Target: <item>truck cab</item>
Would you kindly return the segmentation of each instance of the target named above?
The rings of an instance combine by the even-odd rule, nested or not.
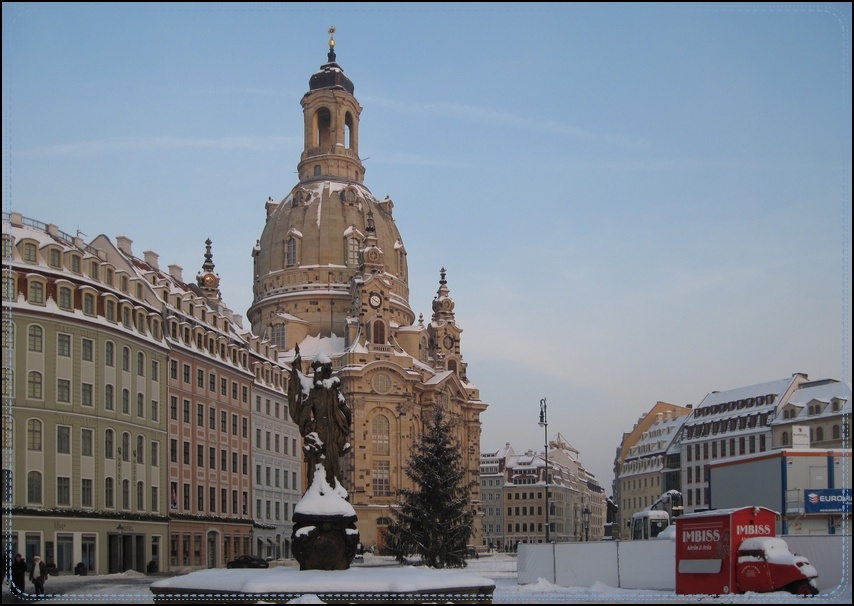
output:
[[[755,537],[744,540],[738,548],[736,570],[738,588],[741,593],[749,591],[762,593],[781,590],[800,595],[816,595],[818,591],[816,580],[819,574],[806,557],[792,554],[785,540],[775,537]]]

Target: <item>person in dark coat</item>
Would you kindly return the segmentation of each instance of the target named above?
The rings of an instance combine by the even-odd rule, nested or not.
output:
[[[47,572],[45,563],[41,560],[40,556],[36,555],[33,560],[33,565],[30,571],[30,579],[34,586],[36,597],[44,597],[44,585],[47,578]]]
[[[17,553],[11,565],[11,578],[10,589],[15,596],[20,597],[24,595],[25,589],[25,579],[28,569],[26,562],[20,553]]]

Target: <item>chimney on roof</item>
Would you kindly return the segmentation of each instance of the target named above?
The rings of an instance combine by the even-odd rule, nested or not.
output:
[[[664,416],[662,412],[657,412],[655,416],[655,423],[659,424],[660,423],[662,422]]]
[[[146,263],[156,270],[159,270],[158,262],[159,256],[156,252],[148,250],[150,251],[144,251],[144,259]]]
[[[116,242],[117,246],[121,252],[128,256],[133,256],[132,249],[132,240],[124,236],[116,236]]]
[[[182,274],[183,268],[175,264],[171,264],[168,266],[169,274],[173,279],[183,283],[183,279]]]
[[[672,414],[673,411],[667,409],[664,413],[664,421],[667,422],[671,421],[673,417]]]

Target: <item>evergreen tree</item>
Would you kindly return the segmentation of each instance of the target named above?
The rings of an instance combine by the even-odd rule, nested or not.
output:
[[[470,508],[470,487],[464,484],[465,473],[462,465],[459,444],[452,438],[451,425],[440,406],[436,406],[432,420],[426,427],[413,451],[404,472],[413,481],[415,488],[397,490],[398,506],[394,513],[395,519],[388,527],[389,546],[398,562],[404,563],[409,555],[420,555],[424,565],[435,568],[461,568],[467,565],[465,558],[467,545],[473,534],[473,514]]]

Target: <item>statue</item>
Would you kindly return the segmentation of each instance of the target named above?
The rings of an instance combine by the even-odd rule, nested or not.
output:
[[[341,458],[350,450],[349,435],[352,415],[339,388],[340,380],[332,375],[332,363],[324,353],[317,354],[312,364],[313,376],[301,374],[301,357],[297,346],[288,386],[288,396],[291,419],[298,425],[304,441],[303,452],[307,468],[306,485],[302,499],[294,506],[292,539],[294,556],[300,564],[300,570],[346,570],[355,557],[360,535],[355,525],[357,518],[341,481]]]
[[[309,475],[315,469],[317,464],[322,464],[326,472],[326,481],[333,489],[341,479],[341,459],[350,449],[349,434],[352,417],[343,395],[338,388],[340,381],[337,377],[332,377],[332,364],[328,357],[319,352],[312,363],[313,376],[307,395],[299,370],[301,366],[301,357],[297,345],[288,390],[291,417],[298,426],[304,441],[304,458],[308,466]]]

